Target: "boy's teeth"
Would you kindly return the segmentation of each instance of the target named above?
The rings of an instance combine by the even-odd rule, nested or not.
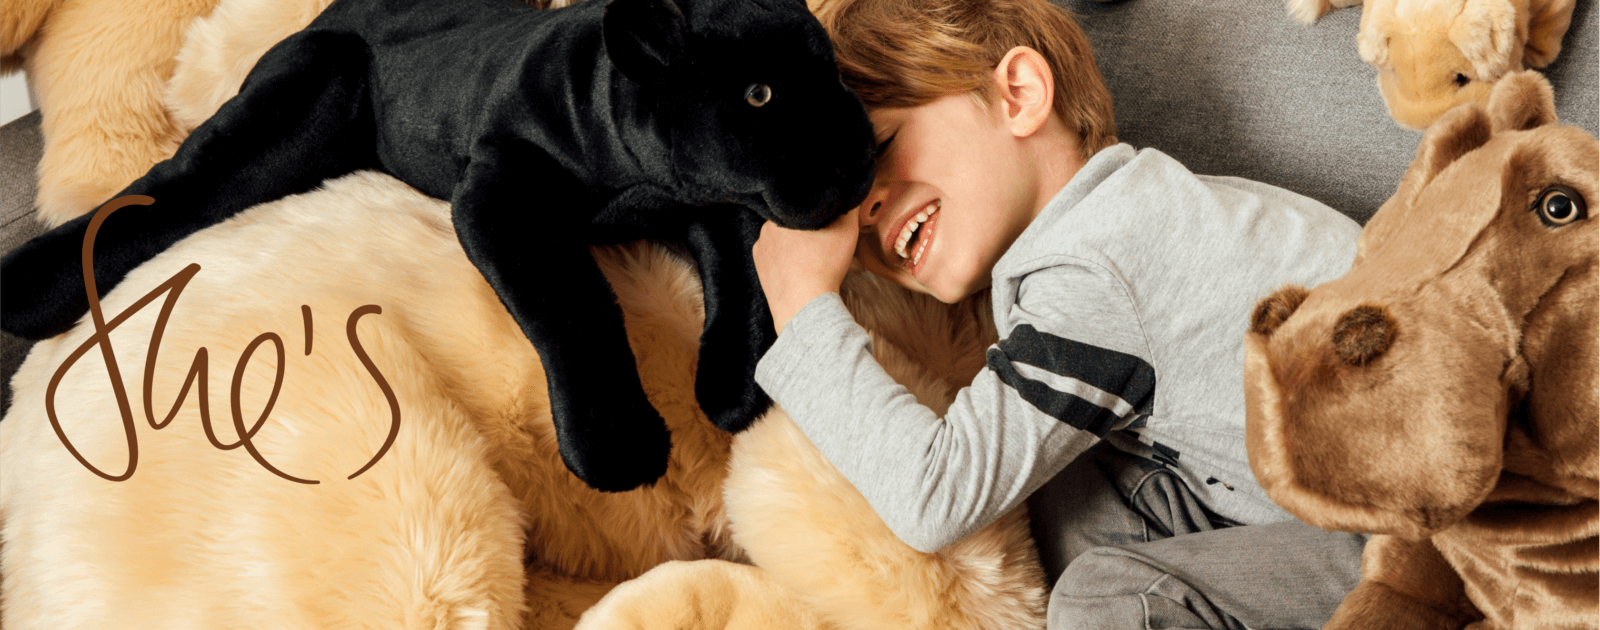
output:
[[[894,249],[897,254],[903,259],[911,257],[905,249],[917,229],[930,217],[938,211],[939,207],[936,201],[929,204],[907,223],[897,238]]]

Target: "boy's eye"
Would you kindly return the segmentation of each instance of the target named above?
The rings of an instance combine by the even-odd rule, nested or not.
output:
[[[895,134],[891,134],[887,139],[878,144],[876,151],[875,156],[880,158],[882,157],[897,134],[897,131]]]

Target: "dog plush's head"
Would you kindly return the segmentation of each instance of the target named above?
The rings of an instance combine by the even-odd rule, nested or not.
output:
[[[1259,303],[1246,339],[1247,440],[1252,468],[1271,498],[1303,520],[1319,527],[1421,538],[1445,529],[1473,510],[1496,485],[1506,456],[1508,415],[1531,435],[1588,434],[1574,458],[1593,468],[1596,419],[1597,227],[1591,217],[1600,169],[1600,143],[1580,129],[1556,125],[1550,84],[1534,72],[1510,74],[1497,85],[1487,107],[1473,103],[1454,109],[1428,130],[1397,192],[1365,226],[1351,272],[1310,291],[1289,286]]]
[[[642,94],[653,101],[654,125],[666,133],[672,167],[684,184],[734,197],[718,201],[738,201],[784,227],[819,229],[861,202],[872,183],[875,143],[871,124],[860,101],[842,84],[827,33],[801,0],[610,0],[603,23],[606,51],[619,72],[644,87]]]
[[[1379,69],[1378,86],[1392,116],[1401,125],[1415,129],[1425,128],[1453,106],[1468,102],[1486,102],[1493,84],[1508,72],[1522,69],[1527,36],[1526,17],[1519,28],[1517,11],[1510,0],[1417,0],[1367,7],[1358,39],[1358,49],[1363,60]]]

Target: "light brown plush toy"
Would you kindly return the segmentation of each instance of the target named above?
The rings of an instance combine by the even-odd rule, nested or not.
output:
[[[142,175],[157,162],[171,156],[188,131],[177,126],[164,109],[163,94],[189,21],[210,11],[218,0],[142,0],[136,3],[113,0],[7,0],[0,4],[0,74],[24,68],[42,114],[43,153],[38,168],[38,218],[52,228],[89,211]]]
[[[1366,0],[1357,41],[1360,58],[1379,69],[1378,85],[1392,117],[1401,125],[1415,129],[1425,128],[1451,107],[1470,101],[1485,103],[1493,84],[1509,72],[1545,67],[1557,57],[1570,23],[1576,0]],[[1333,8],[1361,4],[1363,0],[1287,0],[1291,15],[1309,24]]]
[[[1376,533],[1364,555],[1362,580],[1325,628],[1548,630],[1597,627],[1600,480],[1597,351],[1597,270],[1600,236],[1590,207],[1599,198],[1600,142],[1579,128],[1557,125],[1550,84],[1532,71],[1508,75],[1494,88],[1487,107],[1472,103],[1452,110],[1428,130],[1397,192],[1365,226],[1350,274],[1309,290],[1289,286],[1259,304],[1246,339],[1247,439],[1252,468],[1271,497],[1302,520],[1327,529]]]

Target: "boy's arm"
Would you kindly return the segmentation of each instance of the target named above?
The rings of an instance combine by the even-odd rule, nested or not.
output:
[[[1012,313],[1021,324],[988,352],[988,366],[961,392],[942,419],[916,401],[906,389],[894,382],[872,357],[867,333],[851,318],[836,293],[814,299],[796,314],[758,367],[756,380],[779,402],[820,450],[863,494],[896,535],[919,551],[936,551],[976,531],[1014,507],[1108,431],[1127,426],[1147,403],[1154,376],[1143,358],[1072,341],[1057,335],[1070,310],[1118,310],[1129,305],[1125,292],[1080,268],[1059,266],[1029,276],[1040,289],[1025,291]],[[1142,340],[1131,317],[1095,318],[1114,327],[1125,321],[1130,330],[1104,330],[1106,338],[1131,337]],[[1085,322],[1072,333],[1081,338],[1100,338],[1084,329],[1095,324]]]

